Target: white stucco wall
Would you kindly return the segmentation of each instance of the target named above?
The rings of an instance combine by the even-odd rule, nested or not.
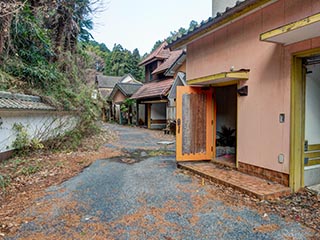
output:
[[[166,105],[168,104],[164,103],[155,103],[157,104],[152,104],[151,109],[151,119],[160,120],[165,120],[166,118]]]
[[[151,105],[151,119],[154,120],[166,120],[167,118],[166,113],[167,115],[167,103],[156,103]],[[166,127],[166,123],[155,123],[151,124],[151,129],[162,129]]]
[[[167,119],[172,121],[176,119],[176,107],[174,106],[168,106],[167,109]]]
[[[317,65],[312,65],[307,67],[308,73],[306,77],[306,104],[305,125],[305,138],[309,144],[320,144],[320,110],[319,106],[320,100],[320,64],[315,64]]]
[[[0,111],[0,153],[8,151],[13,149],[12,145],[16,138],[16,133],[14,129],[13,130],[14,124],[20,124],[24,126],[28,133],[29,139],[36,138],[40,140],[45,140],[63,133],[68,130],[73,129],[76,125],[77,121],[77,117],[75,115],[64,113],[60,113],[53,111]]]
[[[138,121],[142,121],[145,125],[145,105],[143,104],[139,104],[139,117]]]

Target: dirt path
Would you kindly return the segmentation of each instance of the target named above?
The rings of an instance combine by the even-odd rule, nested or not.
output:
[[[217,185],[208,184],[197,177],[191,176],[176,168],[174,152],[164,152],[157,143],[161,140],[172,140],[172,136],[164,136],[157,132],[142,129],[123,127],[116,125],[106,125],[106,127],[117,132],[118,136],[114,141],[106,144],[108,151],[118,153],[115,157],[103,158],[94,162],[79,174],[61,184],[49,188],[27,208],[17,216],[21,223],[13,234],[9,232],[5,234],[4,239],[305,239],[312,238],[314,231],[276,214],[267,214],[263,209],[247,207],[251,204],[244,204],[245,201],[252,202],[253,200],[231,190]],[[175,149],[173,144],[168,150]]]

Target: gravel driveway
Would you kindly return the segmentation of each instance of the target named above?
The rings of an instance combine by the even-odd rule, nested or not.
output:
[[[77,176],[60,185],[49,188],[46,197],[39,199],[32,208],[21,214],[25,220],[17,235],[5,239],[307,239],[312,236],[313,231],[295,222],[285,221],[281,216],[271,215],[231,203],[218,200],[209,192],[212,186],[205,184],[197,178],[177,169],[174,155],[162,156],[155,156],[160,147],[157,142],[162,140],[161,135],[144,129],[123,127],[116,125],[106,125],[106,127],[113,128],[120,134],[117,142],[106,144],[110,149],[121,148],[125,154],[116,158],[98,160]],[[175,149],[172,145],[169,150]]]

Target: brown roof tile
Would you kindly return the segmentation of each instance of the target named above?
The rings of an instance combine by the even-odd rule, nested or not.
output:
[[[139,89],[131,98],[134,99],[138,99],[156,97],[162,97],[166,96],[170,89],[173,83],[174,79],[172,78],[170,79],[158,81],[154,81],[146,84]]]
[[[110,98],[113,98],[118,90],[119,91],[125,96],[128,97],[130,97],[142,87],[144,85],[141,83],[117,83],[113,89],[111,95],[110,93]]]
[[[176,50],[178,51],[174,51],[170,52],[170,55],[168,59],[166,60],[158,67],[151,73],[154,74],[160,73],[165,71],[172,66],[181,55],[183,52],[183,50]]]
[[[96,77],[96,81],[98,88],[113,88],[116,84],[122,80],[122,77],[109,76],[101,75],[97,75]]]
[[[147,64],[155,59],[167,59],[170,55],[170,50],[166,48],[166,49],[164,48],[168,45],[166,41],[164,41],[161,45],[150,54],[144,60],[139,63],[139,66],[145,65]]]

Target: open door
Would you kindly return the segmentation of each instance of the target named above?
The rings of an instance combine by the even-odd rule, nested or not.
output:
[[[320,110],[319,106],[320,98],[320,56],[317,57],[305,59],[304,64],[306,72],[304,70],[305,76],[305,119],[305,127],[304,150],[304,186],[310,186],[320,184]]]
[[[212,88],[205,88],[185,86],[177,86],[176,110],[177,114],[176,145],[176,155],[177,161],[194,161],[211,160],[214,154],[213,141],[214,137],[213,126],[213,92]]]

